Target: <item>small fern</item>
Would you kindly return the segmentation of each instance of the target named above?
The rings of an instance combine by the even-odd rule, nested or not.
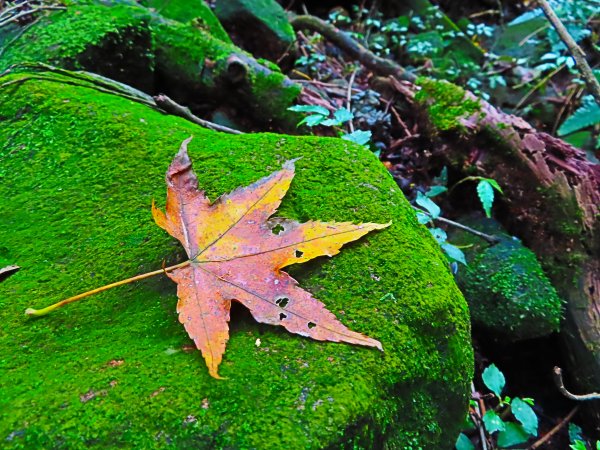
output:
[[[581,106],[570,116],[565,120],[558,130],[558,136],[564,136],[587,127],[600,124],[600,106],[591,95],[588,95],[583,98]]]

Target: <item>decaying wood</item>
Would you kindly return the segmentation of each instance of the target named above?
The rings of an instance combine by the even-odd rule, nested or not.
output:
[[[588,160],[584,152],[557,138],[536,130],[523,119],[503,112],[480,99],[481,111],[460,120],[463,126],[444,132],[432,129],[428,116],[428,109],[422,105],[423,126],[431,128],[430,148],[437,149],[434,155],[459,170],[469,167],[479,175],[496,179],[502,186],[509,186],[501,200],[503,211],[497,218],[537,254],[558,292],[565,301],[566,316],[561,333],[570,370],[574,373],[577,389],[583,391],[598,391],[600,387],[600,221],[600,166]],[[590,424],[600,432],[600,402],[591,402],[588,413]],[[472,94],[466,92],[466,98],[476,99]],[[403,81],[404,89],[410,84]],[[419,87],[412,86],[415,93]]]

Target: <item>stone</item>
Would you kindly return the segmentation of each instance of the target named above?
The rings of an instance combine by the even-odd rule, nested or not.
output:
[[[290,49],[296,39],[294,30],[288,20],[284,9],[274,0],[217,0],[215,4],[215,13],[224,26],[234,38],[235,42],[244,43],[245,49],[258,58],[265,58],[275,62],[282,57],[284,53]]]
[[[478,215],[457,220],[480,231],[500,237],[500,243],[491,246],[481,239],[467,232],[460,230],[453,230],[449,237],[454,244],[464,246],[468,266],[458,268],[457,281],[469,304],[473,324],[482,327],[494,336],[511,342],[547,336],[559,331],[562,314],[562,302],[535,255],[517,239],[508,235],[495,220],[483,218]]]
[[[0,436],[5,448],[171,447],[178,448],[373,448],[376,444],[392,448],[452,449],[466,413],[473,370],[468,309],[437,244],[421,224],[391,177],[370,151],[342,139],[263,134],[229,135],[209,131],[177,117],[165,115],[133,101],[85,87],[35,79],[1,86],[24,75],[0,78],[0,211],[0,254],[22,269],[0,283],[0,339],[2,378],[0,389]],[[176,285],[163,275],[114,289],[69,305],[37,320],[22,315],[26,307],[39,308],[84,291],[185,260],[181,245],[153,223],[150,208],[153,198],[161,208],[165,202],[165,170],[184,139],[193,135],[189,150],[201,186],[211,199],[278,169],[284,161],[298,157],[295,179],[277,215],[300,220],[393,222],[390,227],[346,246],[339,255],[290,268],[290,273],[347,326],[381,341],[385,352],[344,344],[317,342],[253,320],[241,306],[233,309],[231,336],[219,373],[228,380],[213,379],[176,316]]]

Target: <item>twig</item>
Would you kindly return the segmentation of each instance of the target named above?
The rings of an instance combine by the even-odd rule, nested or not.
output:
[[[173,115],[179,116],[201,126],[217,131],[233,134],[244,134],[243,132],[202,119],[192,114],[189,108],[183,106],[177,103],[164,94],[158,95],[153,97],[153,98],[157,106],[166,112]]]
[[[105,93],[119,96],[137,102],[166,113],[178,116],[198,125],[217,131],[233,134],[245,134],[240,131],[202,119],[196,116],[187,108],[177,103],[165,95],[152,97],[131,87],[99,75],[81,71],[81,72],[70,71],[42,63],[21,63],[10,68],[0,74],[0,78],[12,72],[14,68],[21,67],[52,72],[78,81],[71,81],[67,79],[53,78],[41,75],[29,75],[0,84],[0,88],[4,88],[14,84],[18,84],[30,80],[41,80],[62,83],[70,85],[85,87]]]
[[[482,450],[487,450],[487,443],[484,426],[482,423],[482,419],[485,414],[485,406],[482,400],[479,397],[476,403],[477,405],[476,411],[479,416],[478,418],[479,423],[477,425],[478,430],[480,435]],[[472,395],[476,393],[473,381],[471,384]]]
[[[600,105],[600,84],[594,75],[590,66],[585,58],[585,54],[581,47],[576,43],[550,5],[547,0],[537,0],[547,18],[554,28],[561,39],[566,45],[574,59],[588,88],[598,104]]]
[[[352,73],[349,80],[348,85],[346,97],[346,106],[347,110],[351,113],[351,106],[352,88],[358,69],[355,68]],[[352,134],[354,132],[354,128],[353,121],[351,120],[347,123],[349,123],[349,129]]]
[[[483,239],[489,243],[494,245],[500,242],[500,238],[496,236],[487,234],[474,229],[467,226],[443,217],[434,218],[426,211],[414,206],[412,206],[415,210],[425,214],[429,216],[432,220],[436,220],[441,222],[463,230],[473,234]]]
[[[31,308],[26,308],[25,315],[42,316],[48,314],[56,309],[94,294],[102,292],[110,289],[154,276],[188,266],[192,262],[188,260],[179,264],[151,272],[135,276],[130,278],[106,285],[66,299],[39,310]]]
[[[563,382],[562,373],[562,369],[558,367],[554,367],[553,371],[554,379],[556,385],[561,393],[566,397],[572,400],[579,401],[600,400],[600,393],[593,393],[581,395],[572,394],[566,389]]]
[[[391,60],[380,57],[374,54],[347,34],[317,17],[309,15],[301,15],[292,18],[290,22],[295,29],[308,29],[317,32],[332,42],[345,52],[362,63],[363,65],[377,73],[387,76],[392,75],[400,79],[412,81],[416,79],[415,75],[407,71],[399,65]]]
[[[569,422],[579,409],[579,405],[577,405],[556,425],[548,432],[541,438],[529,447],[529,450],[534,450],[538,448],[548,441],[552,436],[562,428],[565,424]]]
[[[33,13],[44,10],[66,10],[66,7],[58,6],[40,6],[33,8],[30,10],[20,12],[1,21],[0,22],[0,28],[7,25],[12,22],[22,17],[33,14]]]

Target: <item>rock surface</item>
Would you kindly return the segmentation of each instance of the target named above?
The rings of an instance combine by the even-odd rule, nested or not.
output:
[[[527,248],[518,240],[507,235],[498,223],[492,219],[465,217],[459,221],[485,233],[500,237],[501,241],[497,244],[491,246],[481,239],[469,233],[459,230],[453,230],[451,238],[456,245],[468,246],[465,250],[468,266],[459,270],[457,276],[458,283],[469,304],[473,323],[510,342],[546,336],[559,330],[562,313],[562,302],[533,252]]]
[[[87,88],[40,80],[10,85],[0,90],[0,156],[0,257],[23,268],[0,283],[0,365],[4,382],[0,385],[0,438],[6,448],[90,447],[185,448],[372,448],[375,444],[396,448],[451,449],[465,414],[473,367],[467,306],[450,275],[445,259],[425,228],[418,224],[412,210],[387,172],[370,152],[343,140],[263,134],[233,136],[207,131],[178,118],[160,114],[137,103]],[[25,307],[41,307],[71,295],[127,277],[181,261],[184,253],[178,244],[152,222],[150,207],[153,198],[162,207],[165,195],[164,172],[183,139],[195,135],[189,149],[200,184],[212,199],[239,186],[246,185],[280,167],[283,161],[299,157],[296,176],[278,214],[301,221],[318,220],[393,222],[391,227],[346,247],[335,259],[321,258],[290,270],[301,286],[313,292],[346,326],[382,341],[385,352],[349,345],[317,342],[254,322],[241,307],[233,311],[230,340],[220,372],[227,380],[213,380],[176,317],[176,286],[164,276],[111,290],[36,320],[23,317]]]

